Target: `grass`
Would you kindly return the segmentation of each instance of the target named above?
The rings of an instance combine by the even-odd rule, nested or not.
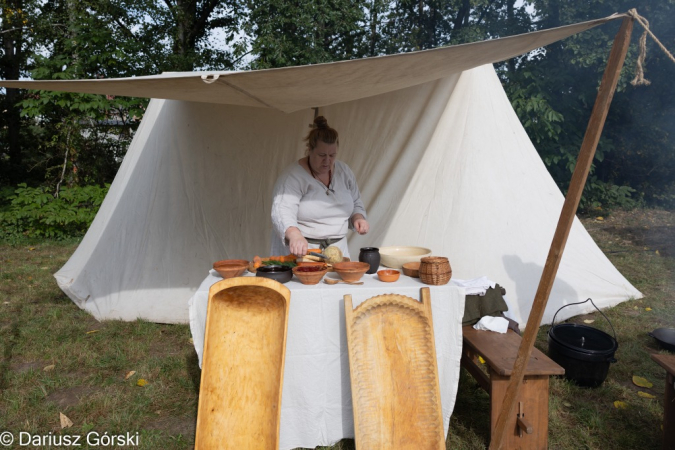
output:
[[[142,321],[130,322],[111,321],[100,323],[78,308],[58,289],[52,276],[68,259],[77,245],[76,241],[62,243],[46,241],[17,245],[0,245],[0,431],[83,435],[91,431],[110,434],[139,433],[140,448],[183,449],[193,446],[199,379],[199,372],[188,326],[155,324]],[[642,299],[626,302],[605,312],[614,325],[620,346],[606,382],[598,389],[582,389],[562,379],[551,379],[549,445],[553,449],[612,449],[659,448],[663,413],[664,371],[650,360],[649,354],[659,351],[647,332],[662,326],[674,326],[675,306],[672,299],[675,292],[675,213],[656,209],[616,213],[602,220],[587,218],[583,222],[603,250],[622,273],[646,296]],[[466,372],[462,372],[455,410],[451,422],[447,449],[484,449],[489,441],[489,398]],[[599,313],[570,319],[581,324],[584,319],[595,319],[594,325],[611,333]],[[632,383],[632,375],[643,376],[655,384],[651,389],[639,388]],[[344,440],[328,449],[346,450],[355,448],[352,440]],[[536,345],[545,352],[547,327],[540,330]],[[74,426],[61,431],[60,412],[71,419]],[[655,400],[638,396],[638,390],[655,395]],[[614,401],[624,401],[626,409],[616,409]],[[140,379],[147,380],[145,387],[136,386]]]

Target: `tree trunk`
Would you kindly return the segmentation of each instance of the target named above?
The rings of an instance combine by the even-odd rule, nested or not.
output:
[[[19,12],[23,10],[23,0],[15,0],[7,2],[2,10],[2,16],[6,19],[2,21],[2,42],[4,54],[0,60],[0,73],[4,79],[19,80],[23,57],[23,21]],[[20,108],[15,105],[20,99],[20,90],[7,88],[2,111],[7,132],[8,164],[4,165],[3,176],[11,185],[23,181],[25,171],[22,165],[21,130]]]
[[[513,29],[514,31],[516,23],[515,20],[515,14],[514,5],[516,0],[507,0],[507,27],[509,35],[513,34]],[[516,69],[515,64],[515,58],[512,58],[507,61],[507,66],[508,70],[511,74],[515,73]]]

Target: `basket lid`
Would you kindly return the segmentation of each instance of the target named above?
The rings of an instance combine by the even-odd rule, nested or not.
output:
[[[557,343],[573,350],[591,355],[613,354],[618,347],[617,341],[611,336],[601,330],[583,325],[573,324],[560,324],[552,327],[549,331],[549,336]]]
[[[447,257],[434,256],[430,256],[428,257],[424,257],[419,260],[423,263],[439,264],[444,263],[448,263],[449,261]]]

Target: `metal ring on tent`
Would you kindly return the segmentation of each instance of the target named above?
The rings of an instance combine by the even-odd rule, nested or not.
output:
[[[204,82],[208,84],[212,84],[213,83],[219,78],[219,74],[208,74],[206,75],[202,75],[201,77]]]

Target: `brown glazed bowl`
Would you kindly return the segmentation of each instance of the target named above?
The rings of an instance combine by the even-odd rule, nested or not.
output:
[[[353,282],[355,281],[359,281],[362,277],[370,268],[370,264],[363,262],[340,262],[342,263],[333,264],[333,270],[345,281]]]
[[[219,273],[223,279],[226,279],[241,276],[246,270],[248,268],[249,262],[245,260],[236,260],[224,260],[218,261],[213,264],[213,269]]]
[[[319,282],[327,272],[327,268],[326,264],[322,264],[322,266],[298,266],[294,267],[292,271],[295,276],[299,279],[302,284],[309,285],[314,285],[319,283]]]
[[[389,269],[386,270],[381,270],[377,272],[378,278],[379,276],[380,281],[387,282],[394,282],[398,280],[401,273],[397,270]]]

